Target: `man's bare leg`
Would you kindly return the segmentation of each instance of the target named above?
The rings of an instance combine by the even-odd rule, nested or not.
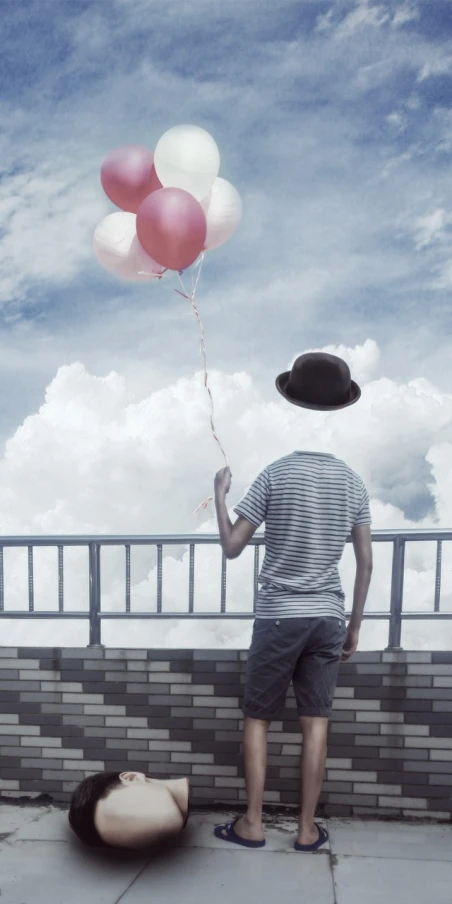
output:
[[[236,834],[245,839],[259,841],[264,839],[264,833],[262,819],[263,800],[266,774],[267,752],[267,735],[270,722],[257,719],[246,716],[244,722],[244,760],[247,795],[247,812],[236,824],[234,828]]]
[[[314,843],[318,840],[319,834],[314,822],[314,817],[323,782],[327,750],[328,717],[319,717],[301,716],[301,723],[303,738],[303,742],[301,762],[301,811],[299,819],[298,844],[309,845]]]

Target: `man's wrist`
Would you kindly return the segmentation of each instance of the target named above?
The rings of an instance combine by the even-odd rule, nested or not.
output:
[[[361,622],[351,618],[348,625],[348,629],[355,632],[360,632]]]

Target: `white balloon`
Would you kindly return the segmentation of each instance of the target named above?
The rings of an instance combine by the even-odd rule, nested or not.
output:
[[[209,250],[218,247],[229,239],[237,229],[242,217],[242,202],[239,194],[233,185],[219,176],[215,181],[208,196],[200,202],[206,216],[207,230],[204,249]]]
[[[213,184],[218,174],[220,166],[220,155],[218,147],[212,136],[205,130],[199,127],[191,125],[181,125],[169,129],[160,139],[156,147],[154,155],[154,166],[158,177],[164,187],[175,187],[188,191],[199,201],[207,195]]]
[[[95,231],[93,241],[93,249],[99,263],[109,272],[120,278],[135,281],[149,281],[162,273],[164,268],[153,260],[143,249],[136,235],[136,214],[128,212],[121,211],[110,214],[99,223]]]

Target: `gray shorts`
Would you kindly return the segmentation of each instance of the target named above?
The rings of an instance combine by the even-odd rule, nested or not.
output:
[[[255,619],[251,645],[247,663],[243,711],[246,716],[270,721],[278,717],[285,705],[286,696],[291,680],[294,688],[299,715],[330,717],[341,657],[346,634],[346,622],[342,617],[297,617],[277,619]]]

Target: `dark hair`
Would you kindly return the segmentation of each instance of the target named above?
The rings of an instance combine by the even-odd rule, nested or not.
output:
[[[102,839],[97,830],[94,821],[95,808],[98,801],[107,799],[113,791],[122,786],[119,776],[121,772],[101,772],[85,778],[77,787],[72,796],[68,817],[69,822],[71,827],[80,840],[85,844],[94,847],[112,847]]]

